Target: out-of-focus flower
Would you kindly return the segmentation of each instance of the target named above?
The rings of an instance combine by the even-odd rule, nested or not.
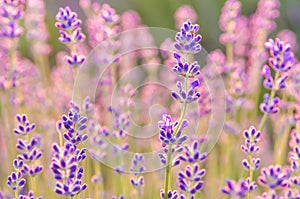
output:
[[[71,51],[71,56],[66,56],[67,61],[70,65],[75,66],[77,66],[83,63],[85,59],[83,55],[79,55],[76,50],[76,44],[77,44],[85,40],[85,36],[81,31],[80,25],[83,24],[81,20],[77,18],[77,13],[73,12],[69,7],[64,7],[66,8],[60,8],[58,13],[57,13],[56,17],[57,23],[56,21],[55,25],[59,30],[60,36],[59,41],[69,47]]]
[[[180,29],[181,25],[186,21],[189,20],[192,22],[190,23],[195,23],[197,19],[197,14],[195,10],[189,5],[181,5],[175,12],[174,17],[176,24],[177,29]]]
[[[221,30],[224,32],[220,37],[220,42],[223,44],[230,43],[234,43],[237,38],[234,34],[236,29],[237,24],[237,20],[240,14],[241,7],[241,3],[239,1],[235,0],[227,0],[225,3],[223,9],[222,7],[222,12],[220,18],[220,22],[219,22]]]
[[[0,6],[1,14],[0,22],[1,26],[1,36],[7,37],[10,38],[18,38],[22,35],[23,31],[23,28],[19,25],[19,21],[23,18],[24,12],[23,14],[24,6],[24,1],[22,0],[5,1],[7,0],[1,2]]]
[[[201,50],[201,45],[198,43],[201,41],[202,37],[200,34],[197,34],[198,30],[199,30],[200,26],[196,24],[193,24],[189,21],[188,21],[183,24],[183,25],[180,32],[177,33],[175,39],[176,41],[174,45],[176,49],[177,50],[182,53],[185,54],[195,54],[200,52]]]
[[[287,180],[288,176],[288,174],[283,170],[281,166],[278,165],[276,166],[271,165],[267,168],[263,168],[261,171],[261,175],[259,178],[259,180],[260,184],[270,189],[283,188],[285,188],[288,184]]]
[[[189,194],[194,195],[203,188],[204,184],[204,181],[202,181],[203,176],[206,174],[205,168],[200,170],[199,166],[196,162],[194,165],[190,166],[191,165],[186,166],[185,171],[179,171],[178,176],[178,181],[179,187],[183,192],[187,192]]]
[[[248,187],[245,181],[242,180],[238,182],[236,182],[233,180],[227,180],[226,185],[223,189],[222,187],[222,193],[223,193],[233,198],[241,198],[245,197],[248,191]]]

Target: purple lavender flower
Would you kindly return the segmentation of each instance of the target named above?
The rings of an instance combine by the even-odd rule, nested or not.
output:
[[[258,142],[260,138],[261,132],[256,130],[252,125],[249,129],[244,131],[245,143],[245,144],[241,146],[242,151],[248,156],[248,158],[243,160],[242,163],[245,168],[250,171],[250,170],[253,171],[259,168],[261,159],[253,157],[259,150],[259,148],[257,145]],[[252,158],[249,159],[249,156],[250,157]]]
[[[184,54],[195,54],[200,52],[201,51],[201,47],[199,43],[201,41],[202,37],[199,33],[198,35],[197,33],[199,29],[199,25],[195,24],[196,25],[192,24],[188,19],[188,21],[184,23],[181,29],[181,32],[178,32],[175,37],[176,41],[174,45],[175,48],[179,51]]]
[[[267,168],[263,168],[261,171],[261,175],[259,178],[259,180],[260,184],[270,189],[283,188],[285,188],[288,184],[287,180],[288,174],[280,167],[282,166],[274,166],[272,165]]]
[[[222,190],[222,194],[223,193],[233,198],[238,197],[238,198],[242,198],[245,197],[248,191],[248,187],[245,181],[242,180],[238,182],[236,182],[233,180],[227,180],[226,185]]]
[[[59,30],[60,36],[59,41],[64,44],[69,46],[71,50],[71,56],[66,57],[67,61],[70,65],[77,66],[83,63],[85,59],[84,55],[79,55],[76,51],[76,47],[75,45],[85,40],[85,36],[81,31],[80,25],[83,24],[81,20],[77,18],[77,13],[70,11],[72,10],[68,7],[64,7],[66,8],[60,8],[58,13],[57,13],[56,17],[57,23],[56,21],[55,25]]]
[[[207,156],[207,153],[201,153],[200,148],[200,142],[197,140],[195,140],[192,144],[191,146],[184,146],[184,153],[179,156],[179,160],[190,163],[196,163],[196,162],[205,160]]]
[[[23,177],[23,173],[20,171],[16,171],[18,172],[12,172],[11,175],[8,176],[7,180],[7,184],[14,190],[18,190],[24,187],[26,183],[26,181]]]
[[[18,199],[38,199],[42,199],[42,197],[39,197],[35,198],[35,197],[32,191],[29,191],[28,195],[19,195]]]
[[[179,127],[178,126],[178,122],[173,123],[170,115],[163,115],[162,119],[163,120],[159,121],[158,125],[160,129],[160,134],[159,139],[162,141],[163,145],[176,144],[180,144],[187,140],[187,136],[185,135],[181,135],[184,128],[188,125],[188,121],[186,120],[185,119]],[[174,135],[175,129],[176,129],[179,128],[176,135]]]
[[[143,172],[145,170],[144,161],[144,156],[141,154],[136,153],[135,152],[134,157],[132,161],[132,165],[130,169],[130,173],[131,171],[134,175],[138,175],[138,174]]]
[[[272,191],[268,192],[269,193],[265,192],[261,195],[263,196],[258,196],[257,199],[280,199],[280,198],[273,189]]]
[[[241,7],[241,3],[239,1],[235,0],[227,0],[225,3],[223,9],[222,7],[222,12],[220,18],[220,29],[225,32],[220,36],[220,42],[223,44],[229,43],[233,43],[236,39],[235,35],[234,35],[236,28],[237,24],[237,20],[240,14]]]
[[[87,185],[82,183],[82,179],[84,170],[83,167],[79,167],[78,163],[85,159],[86,155],[86,149],[77,149],[75,144],[70,143],[66,143],[61,149],[57,144],[53,144],[53,156],[52,160],[51,169],[54,174],[55,179],[57,180],[56,184],[55,191],[58,194],[72,197],[78,194],[87,188]]]
[[[31,123],[27,120],[27,116],[25,114],[21,115],[18,114],[16,117],[19,124],[17,129],[16,127],[14,130],[14,133],[18,135],[26,135],[31,132],[35,129],[35,125],[34,123],[30,124]]]
[[[190,66],[189,63],[185,61],[184,63],[180,60],[183,60],[182,56],[179,53],[175,52],[174,53],[174,57],[177,61],[177,64],[173,67],[173,71],[179,75],[181,75],[185,77],[192,78],[198,76],[200,73],[200,66],[199,66],[197,61],[193,62]]]
[[[269,94],[265,93],[267,94],[264,94],[264,102],[260,104],[260,108],[264,113],[271,114],[275,114],[279,112],[279,106],[278,108],[280,100],[278,97],[276,97],[271,99]]]
[[[193,8],[189,5],[181,5],[176,11],[174,15],[174,18],[176,22],[176,25],[177,29],[180,29],[181,25],[187,20],[189,20],[192,22],[190,23],[195,23],[197,19],[197,14]]]
[[[277,71],[282,72],[286,72],[290,70],[294,64],[295,62],[294,58],[294,54],[291,50],[291,48],[289,44],[285,44],[282,40],[281,42],[277,37],[275,40],[275,42],[273,39],[269,39],[269,41],[265,43],[266,48],[269,49],[270,54],[271,56],[269,59],[269,63],[272,68]]]
[[[167,199],[179,199],[179,195],[176,190],[169,190],[167,194]],[[165,198],[165,194],[163,189],[161,189],[160,194],[161,198],[164,199]],[[180,199],[182,199],[181,196]]]
[[[113,195],[112,199],[124,199],[126,198],[122,195],[118,196],[120,197],[114,196]]]
[[[87,123],[88,118],[80,115],[79,110],[80,109],[76,106],[73,106],[69,111],[68,115],[69,116],[65,115],[62,116],[63,124],[67,132],[64,133],[64,138],[68,141],[76,145],[87,140],[88,136],[87,134],[83,134],[82,132],[87,128],[86,121]]]
[[[24,2],[23,0],[19,0],[7,1],[6,0],[2,2],[0,9],[3,20],[1,20],[1,35],[5,37],[12,38],[18,38],[22,35],[23,31],[23,28],[19,26],[19,21],[23,18]]]
[[[205,169],[202,169],[200,170],[199,166],[196,162],[193,166],[187,165],[184,172],[182,171],[181,170],[178,174],[178,185],[181,190],[188,193],[192,195],[194,195],[203,188],[204,183],[202,180],[203,177],[206,173]]]
[[[27,174],[32,177],[43,171],[43,166],[41,165],[35,165],[36,160],[40,159],[42,155],[42,153],[39,148],[40,138],[39,136],[33,136],[30,142],[25,141],[21,139],[18,139],[17,144],[16,146],[18,150],[22,152],[19,156],[18,154],[18,160],[21,160],[27,163],[22,164],[24,163],[14,161],[14,166],[18,167],[23,164],[22,169],[22,173]]]
[[[130,180],[131,185],[136,189],[138,193],[136,194],[140,197],[142,194],[142,188],[144,184],[144,177],[139,175],[145,170],[144,163],[144,156],[141,154],[136,154],[138,153],[134,154],[134,157],[132,161],[132,165],[130,169],[130,173],[131,171],[135,176],[136,177],[132,177]]]
[[[169,151],[168,147],[164,146],[162,152],[158,154],[161,162],[164,165],[168,164],[167,163],[167,155]],[[169,150],[171,150],[171,154],[174,155],[179,154],[179,156],[182,155],[183,150],[183,146],[177,145],[172,145],[172,148]],[[180,159],[178,158],[174,158],[172,161],[172,166],[176,166],[180,164]]]

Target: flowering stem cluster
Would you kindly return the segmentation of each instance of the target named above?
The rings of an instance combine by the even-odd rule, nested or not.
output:
[[[85,59],[86,58],[82,55],[77,53],[76,47],[76,43],[77,44],[85,40],[85,36],[81,31],[80,25],[83,24],[81,20],[77,18],[77,13],[73,12],[69,7],[64,7],[66,8],[60,8],[58,14],[57,12],[56,19],[57,21],[55,25],[59,30],[60,36],[59,41],[63,44],[67,45],[70,48],[71,54],[65,58],[70,65],[76,67],[83,63]]]
[[[277,37],[275,41],[271,39],[265,43],[266,48],[269,49],[270,56],[269,60],[269,64],[275,72],[274,78],[272,77],[270,68],[268,65],[264,65],[262,71],[263,76],[264,75],[265,79],[263,83],[265,88],[271,90],[271,94],[264,94],[264,100],[262,104],[261,102],[260,109],[264,114],[259,126],[258,130],[262,130],[269,114],[275,114],[279,112],[279,105],[280,99],[277,97],[275,97],[277,91],[286,87],[285,83],[288,77],[288,72],[293,66],[295,61],[294,59],[294,55],[289,44],[285,44],[282,40],[281,42]]]
[[[197,33],[199,29],[199,25],[195,25],[188,21],[183,24],[180,32],[177,33],[175,37],[176,41],[174,46],[177,51],[173,53],[177,63],[173,68],[173,71],[178,75],[184,77],[184,83],[178,81],[177,86],[179,90],[179,93],[173,91],[172,94],[173,98],[183,104],[180,117],[178,121],[173,124],[172,121],[171,116],[165,115],[162,122],[159,123],[160,131],[160,139],[162,142],[163,146],[167,146],[167,158],[165,174],[164,199],[167,199],[170,186],[170,176],[172,164],[172,145],[179,145],[187,139],[187,136],[181,136],[183,128],[187,126],[188,122],[184,119],[188,103],[195,101],[200,97],[200,93],[196,90],[200,85],[199,79],[194,78],[200,74],[200,67],[196,61],[191,64],[188,60],[188,56],[201,52],[201,47],[199,43],[202,37]],[[189,80],[192,79],[192,81],[189,87]]]
[[[19,124],[18,127],[13,130],[16,135],[25,136],[25,139],[18,139],[17,141],[16,148],[22,153],[16,158],[13,163],[15,171],[8,177],[7,183],[15,192],[15,196],[19,195],[17,191],[25,185],[26,181],[23,177],[25,175],[29,175],[30,181],[28,188],[34,193],[36,190],[35,186],[34,177],[38,174],[42,172],[43,166],[38,164],[37,161],[42,157],[42,153],[38,147],[40,141],[40,137],[34,135],[31,140],[28,133],[32,132],[35,128],[35,124],[30,124],[25,114],[21,115],[17,115],[17,120]]]

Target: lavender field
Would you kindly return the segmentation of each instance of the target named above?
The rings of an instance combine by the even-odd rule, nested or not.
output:
[[[154,0],[98,2],[89,0],[69,1],[17,0],[0,0],[0,199],[171,199],[240,199],[300,199],[300,63],[297,59],[300,12],[300,4],[295,1],[263,0],[253,1],[237,0],[181,2],[165,0],[158,7],[153,7]],[[220,4],[220,10],[210,6]],[[160,22],[166,26],[152,25]],[[196,9],[202,6],[209,9]],[[175,10],[169,13],[169,8]]]

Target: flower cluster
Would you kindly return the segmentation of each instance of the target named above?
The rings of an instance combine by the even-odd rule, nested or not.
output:
[[[220,36],[220,42],[223,44],[230,43],[234,43],[234,42],[237,38],[235,35],[235,33],[237,25],[237,21],[240,14],[241,7],[241,3],[239,1],[235,0],[227,0],[225,3],[224,7],[222,8],[222,12],[220,18],[220,22],[219,20],[221,30],[225,32]]]
[[[252,126],[248,129],[250,130],[244,130],[245,144],[241,146],[242,151],[247,155],[247,159],[244,159],[242,162],[243,166],[249,171],[253,171],[258,169],[260,165],[261,160],[258,158],[253,157],[259,150],[259,146],[257,146],[257,144],[259,141],[261,134],[261,132],[257,130]]]
[[[288,184],[288,183],[287,179],[289,174],[284,169],[283,170],[281,166],[277,165],[275,166],[271,165],[267,168],[263,168],[261,171],[261,175],[259,178],[259,183],[264,186],[272,190],[274,190],[280,188],[285,188]]]
[[[132,167],[131,165],[130,172],[132,172],[135,176],[136,177],[132,177],[130,180],[131,185],[137,190],[137,193],[133,193],[140,197],[142,194],[142,188],[144,184],[144,177],[140,174],[145,171],[144,162],[144,156],[141,154],[139,154],[135,153],[132,162]]]
[[[27,138],[25,139],[18,138],[16,148],[21,152],[13,162],[15,172],[10,175],[7,180],[7,184],[14,190],[18,191],[25,185],[26,181],[24,177],[26,175],[32,178],[43,171],[43,166],[38,163],[38,160],[42,157],[42,153],[39,148],[40,138],[39,136],[33,136],[30,141],[29,135],[35,128],[35,124],[29,122],[25,114],[21,115],[19,113],[16,117],[18,124],[18,128],[15,128],[13,132],[17,135],[20,135]]]
[[[171,116],[166,114],[162,116],[162,120],[160,121],[159,121],[158,125],[160,129],[159,139],[160,139],[163,145],[163,146],[171,144],[175,144],[179,145],[185,141],[186,141],[188,137],[185,135],[181,135],[184,128],[188,125],[188,121],[186,120],[183,121],[182,124],[178,124],[180,123],[177,121],[173,123],[172,120]],[[175,131],[176,129],[176,133],[175,135]]]
[[[178,185],[180,189],[184,192],[188,193],[189,195],[194,196],[197,192],[203,188],[204,182],[202,179],[206,172],[204,168],[200,170],[199,166],[196,162],[193,166],[187,165],[184,172],[183,171],[179,171],[178,176]]]
[[[296,128],[292,130],[290,137],[290,147],[293,149],[289,152],[288,157],[288,158],[290,165],[290,173],[288,181],[288,188],[285,193],[286,197],[289,198],[295,198],[300,197],[300,171],[300,136],[299,129],[298,125]]]
[[[77,13],[73,12],[69,7],[64,7],[66,8],[60,8],[58,13],[57,13],[56,17],[57,23],[56,21],[55,26],[59,29],[60,35],[59,41],[64,44],[68,46],[71,50],[71,55],[66,57],[68,63],[73,66],[77,66],[83,63],[85,59],[86,58],[82,55],[78,54],[76,51],[76,47],[75,45],[85,40],[85,36],[81,31],[81,30],[80,26],[82,22],[81,20],[77,18]]]
[[[270,68],[268,65],[264,65],[262,70],[262,74],[265,78],[264,83],[264,87],[272,91],[270,95],[267,92],[264,96],[264,102],[260,106],[261,111],[268,114],[274,114],[278,112],[280,108],[278,108],[280,100],[278,97],[275,97],[275,92],[280,89],[287,87],[285,83],[288,77],[288,71],[291,69],[295,62],[294,58],[294,54],[291,50],[290,45],[283,42],[276,38],[275,41],[271,39],[265,43],[266,48],[268,49],[270,54],[269,62]],[[273,78],[271,73],[270,66],[275,72],[275,77]]]
[[[12,1],[3,1],[2,0],[0,10],[1,8],[1,14],[2,18],[1,23],[1,36],[3,36],[9,38],[18,38],[22,35],[23,31],[23,28],[19,25],[19,21],[23,18],[24,12],[23,14],[24,6],[24,1],[22,0],[14,0]]]
[[[240,146],[242,147],[241,148],[242,152],[246,154],[248,158],[244,159],[243,158],[242,164],[247,171],[249,171],[249,177],[245,179],[241,179],[238,183],[233,180],[228,179],[227,182],[226,186],[222,189],[222,193],[232,197],[237,197],[241,198],[246,197],[247,193],[250,198],[250,191],[254,191],[257,187],[256,183],[253,179],[253,172],[259,168],[261,160],[253,156],[256,155],[259,150],[259,146],[257,146],[258,143],[260,139],[261,133],[258,129],[257,131],[252,125],[248,130],[245,130],[243,134],[245,139],[245,144]]]
[[[200,148],[200,142],[197,140],[195,140],[192,144],[192,146],[185,145],[184,148],[184,152],[180,155],[179,156],[179,160],[182,161],[190,163],[194,163],[202,161],[206,159],[207,155],[207,153],[201,153]]]
[[[79,163],[86,158],[86,149],[77,149],[75,145],[71,143],[67,142],[63,147],[59,147],[57,144],[53,144],[52,151],[53,149],[53,156],[52,160],[51,169],[54,174],[55,179],[57,180],[55,190],[57,194],[74,197],[75,196],[87,188],[87,185],[82,183],[82,179],[84,170],[83,167],[79,167]]]
[[[33,192],[31,191],[27,194],[29,195],[22,195],[24,194],[20,195],[19,195],[18,199],[35,199],[35,197]],[[42,199],[42,197],[37,197],[36,199]]]
[[[232,198],[241,198],[245,197],[248,192],[248,188],[247,184],[244,180],[238,181],[240,182],[236,182],[233,180],[228,180],[226,181],[226,185],[223,189],[222,187],[222,193],[223,193],[231,197]]]
[[[81,116],[79,112],[79,108],[76,106],[74,106],[69,110],[68,115],[63,115],[62,118],[63,124],[67,132],[63,133],[65,134],[63,135],[66,140],[76,145],[87,140],[88,136],[87,134],[83,134],[83,132],[87,127],[86,123],[88,119],[86,118],[88,117]]]

